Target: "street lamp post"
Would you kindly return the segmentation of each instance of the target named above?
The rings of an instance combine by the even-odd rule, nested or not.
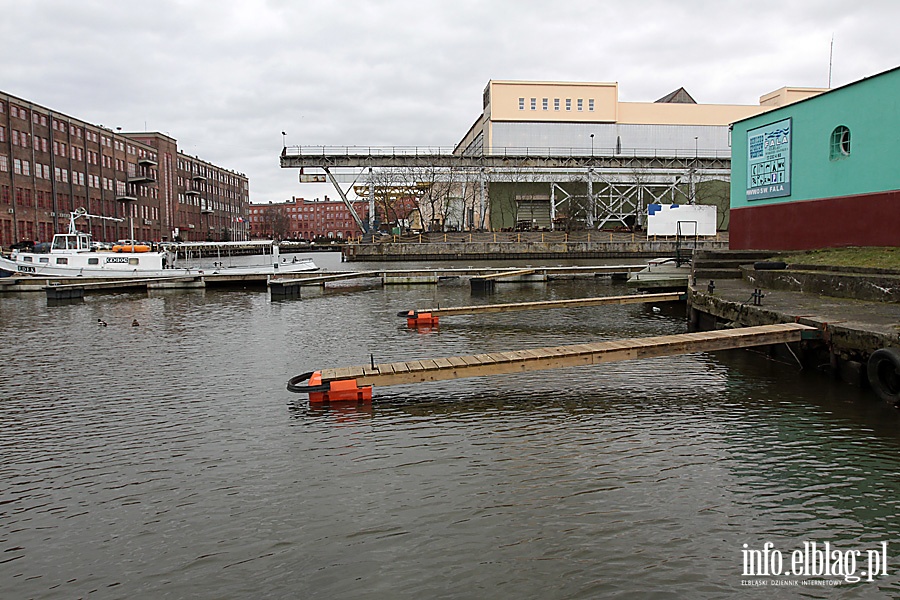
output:
[[[594,154],[594,134],[592,133],[590,134],[591,146],[591,155],[593,158]]]

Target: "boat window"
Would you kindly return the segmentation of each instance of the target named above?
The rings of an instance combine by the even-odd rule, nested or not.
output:
[[[33,258],[30,256],[23,256],[22,258],[23,262],[33,262]]]
[[[88,264],[91,265],[98,265],[99,263],[99,259],[97,258],[89,258],[88,260]]]
[[[47,257],[42,257],[38,259],[40,263],[49,263],[49,258]]]
[[[139,259],[137,258],[129,258],[128,263],[130,265],[138,265],[139,263]]]
[[[56,262],[56,264],[68,264],[68,259],[64,257],[57,257]]]

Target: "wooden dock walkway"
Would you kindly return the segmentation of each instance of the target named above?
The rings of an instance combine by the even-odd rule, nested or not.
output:
[[[450,316],[455,315],[493,313],[560,308],[577,308],[590,306],[634,304],[641,303],[685,301],[686,293],[676,292],[669,293],[641,294],[618,296],[610,296],[583,298],[561,300],[512,303],[421,309],[416,309],[405,312],[398,312],[398,317],[410,319],[423,314],[428,314],[434,317]]]
[[[535,274],[536,270],[537,269],[532,268],[528,269],[516,269],[496,272],[484,275],[473,277],[473,279],[486,280],[495,280],[506,277],[510,277]]]
[[[817,328],[793,323],[744,328],[641,338],[460,356],[327,369],[298,375],[289,381],[288,390],[299,393],[310,393],[310,402],[325,402],[349,400],[365,401],[371,398],[371,386],[380,386],[417,383],[597,364],[616,361],[658,357],[793,342],[817,337]],[[307,387],[299,384],[307,380],[311,383]]]

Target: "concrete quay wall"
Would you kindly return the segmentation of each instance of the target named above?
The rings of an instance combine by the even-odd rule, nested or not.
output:
[[[758,278],[762,271],[755,271],[746,279],[718,279],[711,290],[705,285],[690,286],[688,292],[690,329],[699,331],[737,326],[752,326],[796,322],[815,327],[821,331],[823,339],[805,341],[792,348],[772,347],[769,352],[789,362],[795,362],[809,369],[826,370],[848,383],[861,386],[872,385],[878,395],[900,407],[900,390],[896,389],[896,377],[882,367],[873,367],[873,362],[884,365],[884,348],[893,353],[897,376],[900,376],[900,304],[836,296],[833,289],[826,295],[805,288],[800,291],[769,286],[763,281],[780,281],[772,271]],[[754,299],[754,290],[759,290],[763,297]],[[880,379],[873,385],[872,376]],[[842,274],[832,273],[836,278]]]
[[[858,270],[852,273],[839,272],[831,268],[800,265],[792,265],[786,270],[755,270],[751,267],[742,267],[742,276],[749,284],[762,288],[809,293],[834,297],[881,302],[900,302],[900,273],[874,269]]]
[[[679,247],[674,240],[645,240],[640,241],[568,242],[430,242],[426,243],[404,242],[389,242],[374,244],[353,244],[343,247],[344,260],[349,261],[471,260],[504,258],[519,259],[558,258],[562,259],[595,258],[651,258],[674,256]],[[690,253],[691,249],[716,250],[727,250],[728,241],[681,242],[681,251]]]
[[[753,326],[795,322],[816,327],[825,333],[825,341],[834,355],[864,361],[876,350],[886,347],[900,346],[897,332],[872,328],[862,323],[824,314],[799,315],[805,311],[787,311],[778,306],[766,307],[766,298],[762,300],[763,306],[753,306],[749,301],[723,297],[717,294],[689,288],[688,299],[692,328],[703,330],[719,328],[719,323],[731,323],[742,326]]]

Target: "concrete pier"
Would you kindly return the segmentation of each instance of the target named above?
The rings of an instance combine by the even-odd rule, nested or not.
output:
[[[811,278],[804,277],[801,269],[788,268],[775,270],[755,269],[752,264],[729,268],[730,274],[704,266],[704,272],[695,264],[696,281],[688,288],[688,306],[691,329],[708,330],[731,326],[752,326],[794,322],[818,328],[824,332],[824,344],[811,345],[805,354],[786,359],[800,361],[805,368],[826,368],[850,384],[863,385],[868,383],[867,365],[872,354],[883,348],[900,348],[900,304],[855,298],[836,297],[847,292],[835,283],[823,290],[820,280],[822,272]],[[873,274],[856,272],[849,269],[843,272],[831,271],[832,276],[852,279],[858,283]],[[710,272],[721,276],[715,279],[709,277]],[[885,272],[876,277],[890,277]]]

